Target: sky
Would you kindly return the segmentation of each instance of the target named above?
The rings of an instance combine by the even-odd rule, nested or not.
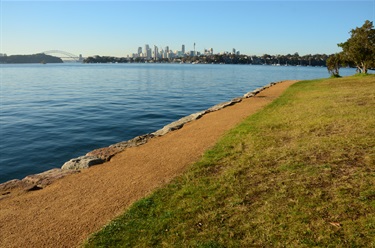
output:
[[[123,57],[136,53],[139,47],[143,47],[147,44],[164,48],[168,45],[171,50],[181,50],[181,45],[185,44],[187,51],[195,49],[192,44],[196,43],[196,51],[213,48],[214,53],[236,50],[246,55],[281,54],[293,54],[297,51],[300,55],[313,54],[331,54],[341,51],[337,44],[345,41],[350,37],[349,30],[362,26],[366,19],[374,22],[375,14],[375,0],[367,0],[341,1],[337,0],[261,1],[250,0],[236,1],[185,1],[181,0],[167,1],[127,1],[123,0],[111,1],[51,1],[34,1],[0,0],[0,52],[8,55],[23,54],[33,54],[51,50],[61,50],[77,55],[81,54],[85,57],[94,55]]]

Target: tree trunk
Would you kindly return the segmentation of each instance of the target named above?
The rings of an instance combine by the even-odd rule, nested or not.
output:
[[[368,72],[369,64],[368,63],[364,63],[364,73],[367,74]]]
[[[367,74],[367,67],[366,63],[362,62],[361,65],[362,65],[361,72],[362,73]]]

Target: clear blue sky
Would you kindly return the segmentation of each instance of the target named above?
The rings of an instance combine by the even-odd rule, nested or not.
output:
[[[194,41],[198,51],[212,47],[214,52],[231,51],[234,47],[243,54],[254,55],[299,53],[300,55],[322,53],[330,54],[340,51],[336,44],[348,40],[350,30],[363,24],[365,20],[375,21],[375,0],[359,1],[340,1],[336,0],[314,1],[187,1],[31,1],[1,0],[1,52],[9,55],[18,54],[31,54],[51,50],[61,50],[85,56],[99,55],[122,56],[137,52],[137,48],[146,44],[162,47],[168,46],[173,50],[180,50],[182,44],[186,44],[186,50],[193,50]]]

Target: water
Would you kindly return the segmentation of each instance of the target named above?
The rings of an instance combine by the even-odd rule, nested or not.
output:
[[[38,173],[60,166],[71,158],[81,156],[94,149],[103,147],[160,129],[165,125],[182,117],[208,108],[218,103],[232,99],[271,82],[289,79],[308,79],[328,77],[327,68],[302,67],[230,65],[135,64],[32,64],[27,65],[1,65],[0,144],[0,183],[16,178],[20,179],[27,175]],[[345,75],[354,74],[354,69],[341,69],[340,74]]]

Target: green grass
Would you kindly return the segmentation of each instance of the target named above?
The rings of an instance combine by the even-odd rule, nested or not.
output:
[[[88,247],[252,247],[375,247],[375,75],[363,77],[351,77],[303,81],[291,86],[281,97],[225,135],[212,150],[206,152],[203,158],[184,174],[149,196],[137,202],[121,216],[96,233],[84,244]]]

